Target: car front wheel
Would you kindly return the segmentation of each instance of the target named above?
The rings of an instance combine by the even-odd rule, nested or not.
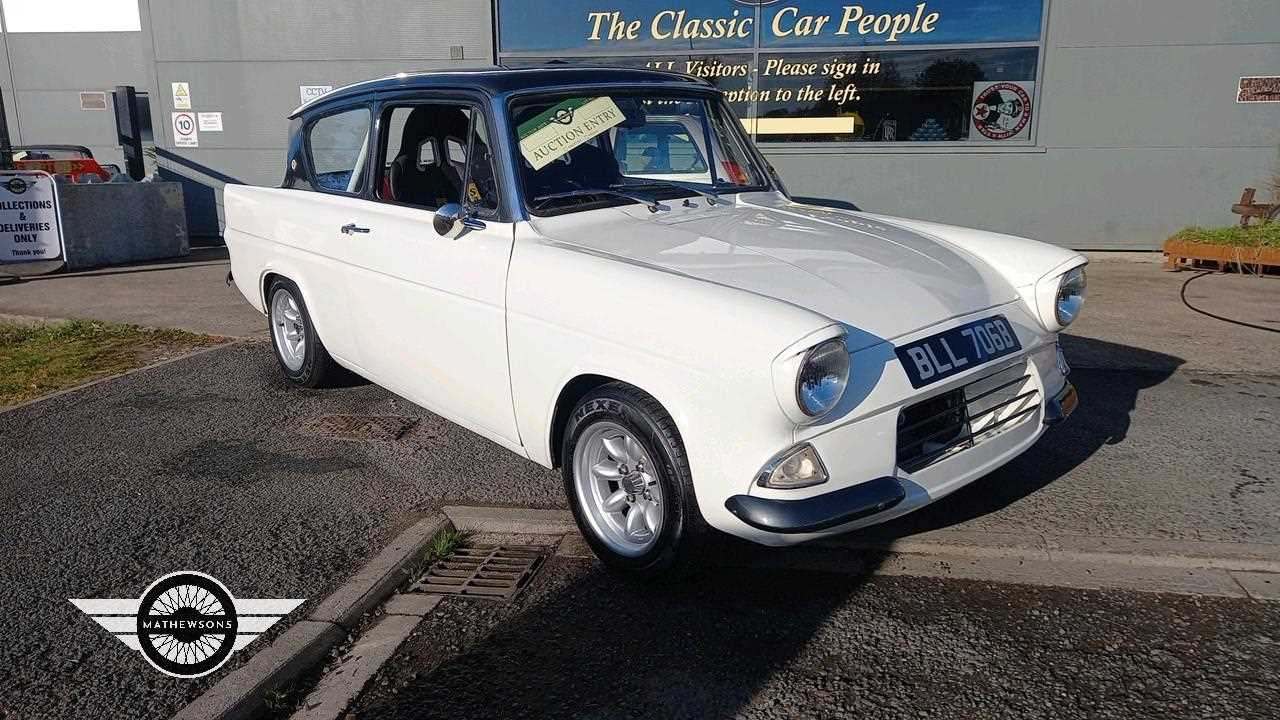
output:
[[[561,457],[565,488],[579,529],[597,557],[612,568],[643,576],[658,576],[689,568],[702,525],[683,446],[673,420],[653,397],[622,383],[611,383],[592,392],[575,407],[565,431]]]

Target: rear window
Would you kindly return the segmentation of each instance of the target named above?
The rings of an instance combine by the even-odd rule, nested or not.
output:
[[[316,121],[309,130],[307,139],[313,175],[312,184],[319,190],[357,194],[362,190],[367,146],[371,120],[370,109],[362,107],[323,117]]]

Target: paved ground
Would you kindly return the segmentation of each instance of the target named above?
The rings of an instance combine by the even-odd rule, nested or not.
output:
[[[1112,592],[1080,591],[947,580],[742,569],[709,574],[675,587],[643,588],[620,582],[589,561],[554,558],[517,603],[509,606],[481,600],[446,599],[417,629],[352,710],[361,720],[417,718],[1085,718],[1274,718],[1277,700],[1276,668],[1280,666],[1280,604]]]
[[[156,576],[193,567],[216,575],[239,596],[320,598],[421,512],[447,504],[561,506],[559,478],[370,385],[316,392],[291,389],[280,383],[266,343],[253,341],[0,415],[0,500],[9,510],[0,546],[0,631],[8,640],[0,651],[0,717],[165,717],[218,678],[192,683],[165,679],[64,601],[69,597],[136,597]],[[1182,308],[1177,291],[1187,275],[1165,274],[1152,264],[1106,259],[1095,263],[1086,315],[1066,342],[1085,404],[1076,417],[1019,460],[948,500],[880,531],[901,535],[942,527],[1139,538],[1280,544],[1280,489],[1277,485],[1280,425],[1280,336],[1211,320]],[[1015,676],[1021,661],[1045,671],[1009,685],[1042,698],[1071,673],[1047,670],[1054,652],[1017,651],[1027,627],[1012,620],[984,629],[996,607],[1023,608],[1042,592],[988,588],[948,611],[963,642],[948,642],[947,622],[905,612],[906,627],[929,626],[925,641],[895,650],[898,635],[880,635],[858,616],[894,618],[896,603],[923,603],[908,581],[871,580],[835,599],[823,597],[838,579],[793,580],[799,595],[747,593],[727,606],[751,619],[751,633],[780,633],[781,655],[760,644],[755,655],[728,664],[735,646],[713,643],[703,660],[708,698],[747,710],[765,687],[785,687],[826,661],[833,684],[847,694],[924,692],[895,670],[934,677],[987,651]],[[0,287],[0,313],[100,317],[236,334],[235,324],[255,334],[262,321],[220,281],[225,268],[199,265],[173,269],[39,281]],[[1143,604],[1163,601],[1068,593],[1034,601],[1075,610],[1060,626],[1092,651],[1060,654],[1083,673],[1099,663],[1098,679],[1063,689],[1087,694],[1106,686],[1105,669],[1124,668],[1124,678],[1160,664],[1088,645],[1089,623],[1144,623],[1149,611],[1172,629],[1164,649],[1186,665],[1158,697],[1170,698],[1175,687],[1209,692],[1217,681],[1194,677],[1198,667],[1253,668],[1255,683],[1275,678],[1260,641],[1235,641],[1253,628],[1276,625],[1268,610],[1204,600],[1207,620],[1195,620],[1189,604],[1163,615]],[[1266,323],[1280,317],[1280,281],[1211,276],[1195,283],[1191,294],[1215,312]],[[299,431],[308,419],[338,413],[415,416],[422,422],[397,445],[322,440]],[[622,614],[616,625],[620,642],[653,644],[681,659],[701,651],[676,646],[684,615],[672,635]],[[157,289],[149,297],[181,298],[206,279],[231,296],[210,300],[218,310],[148,308],[145,284]],[[716,617],[719,631],[731,633],[722,584],[699,585],[690,618]],[[581,577],[596,571],[564,560],[562,586],[569,598],[605,591]],[[747,695],[728,702],[710,657],[741,671]],[[612,669],[629,683],[653,682],[642,670],[658,656],[638,653],[636,671]],[[788,587],[785,575],[768,575],[759,586]],[[816,653],[817,665],[782,662]],[[79,301],[53,289],[75,287]],[[584,611],[585,624],[606,611]],[[540,612],[555,618],[554,602]]]
[[[225,285],[225,277],[230,268],[225,248],[193,248],[190,256],[177,262],[159,262],[27,278],[21,282],[0,284],[0,314],[54,318],[87,318],[148,326],[171,327],[230,337],[266,337],[265,320],[247,304],[237,290]]]
[[[0,718],[79,717],[167,717],[210,684],[164,678],[68,603],[70,597],[136,597],[160,574],[194,568],[220,578],[238,597],[324,597],[401,529],[448,498],[478,497],[490,503],[556,502],[544,472],[468,432],[428,416],[405,443],[393,446],[337,442],[300,434],[304,421],[329,413],[421,414],[420,410],[371,385],[324,392],[298,391],[281,384],[266,342],[253,342],[144,372],[0,415],[0,507],[7,509],[0,541],[0,630]]]
[[[1081,353],[1077,346],[1076,362],[1090,366],[1122,369],[1172,363],[1185,370],[1280,374],[1280,334],[1242,328],[1193,312],[1183,304],[1179,294],[1184,282],[1201,273],[1163,271],[1158,253],[1090,253],[1089,297],[1080,320],[1071,327],[1070,335],[1112,342],[1096,349],[1106,352]],[[1195,307],[1228,318],[1280,329],[1280,277],[1214,274],[1193,281],[1187,289],[1187,300]],[[1115,344],[1148,352],[1130,352]]]

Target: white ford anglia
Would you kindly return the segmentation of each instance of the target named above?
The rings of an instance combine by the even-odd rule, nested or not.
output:
[[[293,384],[319,387],[342,366],[561,475],[581,533],[605,564],[641,574],[657,574],[688,560],[708,527],[767,545],[787,545],[880,523],[935,501],[1017,457],[1078,403],[1057,338],[1080,310],[1086,288],[1083,255],[1018,237],[795,202],[713,87],[689,77],[639,70],[561,67],[404,75],[345,87],[295,111],[283,187],[226,187],[226,237],[237,287],[267,317],[280,369]]]

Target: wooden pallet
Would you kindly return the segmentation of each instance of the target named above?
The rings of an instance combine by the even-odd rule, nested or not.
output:
[[[1280,248],[1263,247],[1259,248],[1218,245],[1171,239],[1165,242],[1163,251],[1166,257],[1165,269],[1178,270],[1197,267],[1196,263],[1214,263],[1219,270],[1225,270],[1228,265],[1255,268],[1260,272],[1280,272]]]

